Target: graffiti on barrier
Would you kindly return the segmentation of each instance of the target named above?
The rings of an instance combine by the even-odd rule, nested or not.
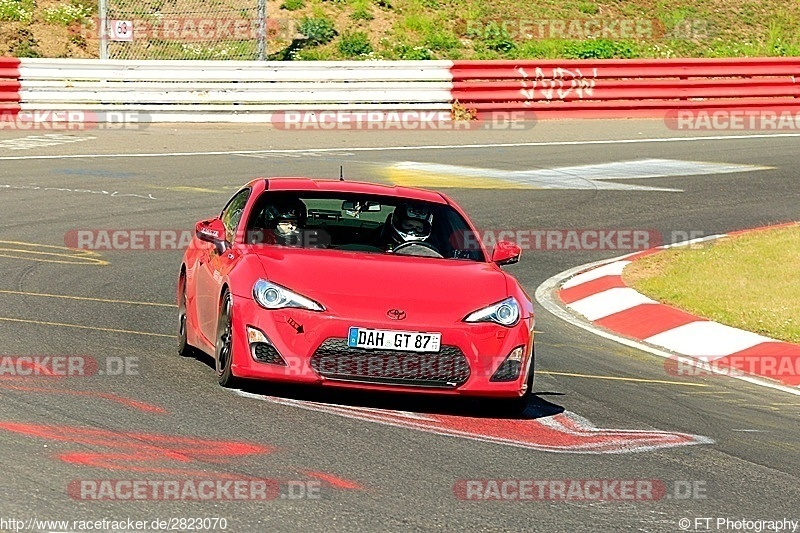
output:
[[[584,75],[580,68],[570,69],[558,67],[550,69],[544,69],[537,67],[532,75],[522,67],[517,67],[517,72],[522,76],[520,93],[525,97],[527,102],[544,99],[548,101],[568,99],[573,93],[579,98],[592,97],[597,77],[597,69],[593,67],[591,75]]]

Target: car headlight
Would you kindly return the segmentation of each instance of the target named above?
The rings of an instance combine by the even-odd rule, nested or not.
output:
[[[313,311],[324,311],[324,307],[318,303],[310,299],[291,291],[286,288],[259,278],[255,284],[253,290],[254,298],[261,306],[267,309],[298,308],[307,309]]]
[[[476,311],[468,315],[464,320],[466,322],[494,322],[501,325],[509,327],[513,326],[519,321],[520,315],[520,308],[515,298],[510,297],[502,301]]]

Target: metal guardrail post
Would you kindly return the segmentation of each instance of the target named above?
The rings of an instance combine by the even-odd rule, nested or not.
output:
[[[98,22],[99,40],[99,56],[101,60],[108,59],[108,9],[107,0],[99,0],[98,11],[99,18]]]
[[[266,0],[258,0],[257,14],[258,20],[258,33],[257,56],[258,60],[263,61],[267,59],[267,9]]]

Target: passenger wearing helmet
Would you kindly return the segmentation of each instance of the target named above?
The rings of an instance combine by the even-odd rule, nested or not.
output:
[[[431,237],[433,216],[429,207],[422,204],[400,204],[395,209],[391,216],[389,224],[389,245],[391,249],[406,243],[417,242],[425,242]]]
[[[275,240],[275,244],[286,245],[298,245],[302,244],[302,231],[305,226],[307,217],[307,212],[305,204],[298,198],[280,199],[274,203],[267,206],[264,211],[264,223],[265,227],[274,233]]]

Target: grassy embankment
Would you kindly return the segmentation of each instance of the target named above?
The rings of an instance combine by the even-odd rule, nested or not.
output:
[[[800,14],[786,0],[592,0],[522,2],[509,0],[275,0],[268,2],[268,16],[284,25],[289,21],[309,38],[292,55],[285,54],[292,38],[285,34],[273,35],[268,50],[273,57],[314,60],[345,59],[443,59],[582,58],[800,56]],[[97,18],[97,0],[0,0],[0,54],[24,57],[97,57],[98,45],[92,19]],[[252,11],[257,0],[216,0],[213,5],[196,0],[138,0],[110,0],[117,5],[126,4],[150,13],[166,15],[183,12],[215,13]],[[207,45],[194,43],[175,52],[178,57],[231,57],[242,51],[242,45]],[[612,31],[606,37],[591,38],[581,20],[599,21]],[[539,23],[554,20],[568,21],[562,31],[547,24],[544,34],[538,31]],[[613,22],[644,24],[652,31],[624,30]]]
[[[701,245],[697,248],[676,248],[643,258],[626,267],[623,276],[626,282],[644,294],[654,299],[719,322],[789,342],[800,343],[800,224],[791,227],[749,233]]]

